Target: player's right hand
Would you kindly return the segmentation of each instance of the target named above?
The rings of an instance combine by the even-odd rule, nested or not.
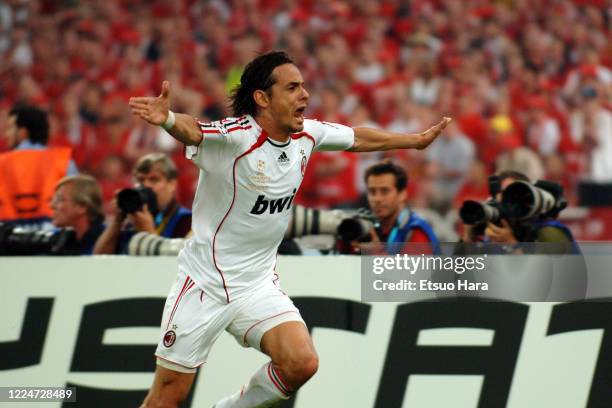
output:
[[[170,83],[167,81],[163,81],[162,85],[161,94],[157,97],[131,97],[129,101],[129,105],[134,115],[137,116],[151,124],[157,126],[161,125],[167,120],[169,109],[169,99]]]

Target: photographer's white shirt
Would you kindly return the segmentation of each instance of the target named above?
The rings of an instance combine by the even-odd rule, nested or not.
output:
[[[292,135],[286,143],[282,144],[268,138],[266,134],[250,115],[238,118],[230,118],[210,123],[200,123],[203,139],[199,146],[187,146],[186,155],[201,169],[193,207],[192,229],[194,234],[179,255],[179,268],[187,268],[186,272],[203,291],[219,301],[228,303],[256,288],[268,280],[278,279],[275,273],[276,253],[288,224],[294,198],[302,181],[308,161],[314,150],[346,150],[354,144],[354,129],[343,125],[305,119],[303,131]]]

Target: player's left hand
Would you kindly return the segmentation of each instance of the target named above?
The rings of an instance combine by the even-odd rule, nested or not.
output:
[[[156,233],[155,225],[154,220],[152,215],[148,209],[146,203],[141,210],[129,215],[131,221],[137,231],[140,232]]]
[[[514,244],[519,243],[515,236],[509,223],[503,218],[501,221],[502,226],[498,226],[492,223],[488,223],[487,227],[485,230],[485,235],[493,242],[509,244]]]
[[[439,123],[427,130],[422,133],[419,141],[416,148],[420,150],[424,149],[428,146],[440,135],[443,130],[452,120],[450,117],[444,117]]]

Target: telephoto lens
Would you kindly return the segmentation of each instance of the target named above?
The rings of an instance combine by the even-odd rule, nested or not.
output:
[[[544,214],[555,208],[557,201],[553,194],[543,189],[524,181],[516,181],[508,186],[502,193],[502,201],[507,207],[510,218],[521,220],[529,219],[539,215]]]
[[[501,213],[500,208],[491,202],[483,203],[471,200],[466,200],[462,205],[459,214],[464,224],[471,225],[476,225],[491,222],[498,222],[501,217]]]
[[[374,222],[370,220],[362,218],[354,217],[356,218],[347,218],[341,222],[338,228],[338,234],[342,240],[347,242],[354,241],[359,241],[369,237],[371,231],[375,226]]]

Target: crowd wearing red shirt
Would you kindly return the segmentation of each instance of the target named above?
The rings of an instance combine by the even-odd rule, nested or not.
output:
[[[131,184],[130,169],[136,159],[155,150],[170,154],[179,167],[180,202],[190,206],[198,173],[182,156],[182,148],[170,136],[131,117],[126,103],[130,96],[158,94],[163,79],[172,82],[172,109],[209,121],[230,115],[226,95],[238,83],[243,66],[259,52],[284,48],[300,67],[311,95],[308,117],[356,126],[377,126],[413,132],[426,129],[443,116],[453,116],[456,126],[448,130],[461,140],[468,166],[455,171],[425,152],[389,153],[410,174],[409,195],[413,205],[440,208],[459,205],[465,198],[483,198],[487,196],[486,175],[502,167],[525,171],[533,178],[552,178],[564,184],[570,201],[575,201],[576,182],[586,179],[612,183],[612,171],[607,175],[606,163],[612,163],[612,42],[610,36],[612,9],[604,0],[479,1],[429,0],[402,1],[256,0],[155,0],[28,1],[10,0],[0,4],[0,130],[12,105],[21,101],[48,109],[52,132],[50,145],[72,146],[74,159],[81,172],[91,173],[102,183],[107,201],[116,189]],[[314,155],[301,191],[300,202],[312,206],[332,207],[357,200],[363,191],[363,168],[382,157],[338,152]],[[456,187],[449,196],[437,183],[442,179]]]

